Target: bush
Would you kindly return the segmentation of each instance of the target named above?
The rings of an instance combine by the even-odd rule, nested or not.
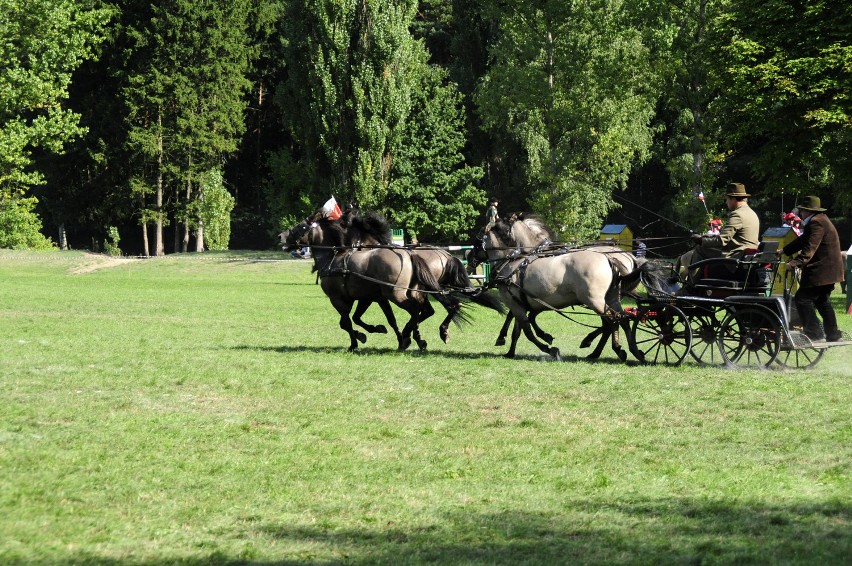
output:
[[[35,197],[27,198],[15,196],[0,196],[0,248],[15,249],[45,250],[55,248],[55,244],[41,233],[42,223],[34,211],[37,201]]]
[[[119,244],[120,240],[120,236],[117,228],[111,225],[108,229],[108,236],[104,243],[104,249],[106,254],[112,256],[121,256],[122,254]]]

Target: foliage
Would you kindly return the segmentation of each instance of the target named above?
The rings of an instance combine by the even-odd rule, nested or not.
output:
[[[245,126],[243,114],[246,107],[245,96],[250,86],[247,75],[251,62],[257,55],[255,48],[249,41],[249,19],[251,3],[247,0],[224,3],[201,3],[191,0],[180,0],[165,6],[154,5],[125,13],[132,21],[127,27],[128,46],[125,94],[127,102],[128,143],[137,156],[136,192],[143,194],[161,190],[164,182],[170,190],[175,218],[189,226],[198,225],[197,213],[202,194],[198,184],[203,173],[220,166],[224,158],[235,151]],[[150,214],[143,207],[142,218]]]
[[[723,35],[716,50],[723,65],[720,77],[729,92],[720,102],[726,120],[721,126],[733,142],[731,149],[748,148],[755,153],[750,166],[765,182],[767,187],[777,192],[783,189],[801,194],[824,192],[831,186],[851,206],[850,193],[852,174],[852,45],[852,5],[838,0],[820,0],[803,3],[792,3],[775,0],[759,3],[742,0],[731,0],[729,8],[722,18]]]
[[[104,240],[104,250],[107,255],[114,256],[121,256],[122,252],[120,246],[120,235],[118,229],[113,226],[109,226],[107,232],[107,239]]]
[[[626,20],[628,5],[618,0],[590,0],[568,4],[558,0],[544,0],[536,2],[508,3],[497,1],[486,3],[485,13],[499,24],[499,36],[490,50],[493,61],[478,94],[478,106],[486,127],[510,130],[526,149],[531,204],[538,213],[565,238],[594,237],[612,204],[611,191],[625,186],[632,165],[646,158],[651,142],[650,122],[654,101],[644,87],[650,76],[647,49],[638,30]]]
[[[483,175],[482,168],[467,166],[461,152],[465,144],[463,136],[464,115],[460,97],[454,84],[445,84],[446,72],[434,67],[424,69],[421,75],[423,83],[413,90],[412,111],[403,140],[395,150],[394,174],[389,187],[389,194],[383,210],[394,225],[405,229],[407,234],[422,241],[434,242],[448,238],[453,241],[466,240],[477,220],[486,197],[483,191],[475,185]]]
[[[11,191],[21,195],[29,187],[43,182],[43,174],[33,167],[33,153],[43,151],[60,152],[66,142],[85,131],[78,125],[78,116],[64,107],[73,73],[83,60],[93,57],[93,49],[103,38],[103,27],[112,13],[107,9],[85,9],[85,4],[68,0],[0,0],[0,60],[4,63],[0,75],[0,188],[7,196]]]
[[[341,201],[357,200],[362,207],[377,208],[386,198],[395,156],[392,151],[400,142],[411,107],[412,90],[417,83],[416,71],[422,48],[407,32],[417,4],[409,0],[337,0],[325,3],[296,0],[290,4],[285,23],[287,75],[277,94],[279,106],[287,110],[288,127],[299,144],[297,161],[311,180],[312,203],[321,202],[330,193],[336,194]]]
[[[207,250],[227,250],[231,233],[231,213],[234,207],[235,200],[225,188],[221,171],[217,170],[212,170],[203,174],[200,181],[200,188],[202,196],[200,215],[204,225],[204,240]]]
[[[42,250],[54,248],[54,243],[40,232],[42,225],[41,221],[34,211],[37,201],[34,197],[23,197],[0,190],[0,248],[13,249],[27,249]]]

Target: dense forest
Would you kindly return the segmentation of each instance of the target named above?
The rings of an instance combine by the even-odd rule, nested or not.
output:
[[[708,215],[722,215],[725,183],[745,182],[765,225],[778,225],[780,212],[793,208],[798,195],[820,194],[848,247],[852,206],[852,101],[852,2],[836,0],[421,0],[170,0],[166,2],[78,0],[0,0],[0,247],[106,249],[136,256],[230,248],[271,248],[276,231],[315,210],[330,197],[383,213],[410,238],[431,242],[464,241],[482,225],[487,196],[499,197],[502,209],[535,211],[566,240],[594,238],[604,222],[627,223],[638,236],[681,235],[704,228]]]

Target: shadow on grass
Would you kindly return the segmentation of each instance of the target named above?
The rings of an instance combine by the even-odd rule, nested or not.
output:
[[[436,356],[451,359],[460,359],[503,358],[503,354],[499,352],[464,352],[429,349],[425,351],[419,351],[414,347],[402,352],[394,348],[364,346],[353,352],[349,352],[347,347],[341,346],[330,347],[308,346],[262,346],[240,345],[231,347],[228,349],[240,351],[261,351],[281,353],[348,354],[357,356],[384,355],[392,354],[418,356]],[[568,362],[585,362],[608,365],[629,366],[640,365],[638,361],[630,360],[623,362],[615,358],[603,358],[591,361],[587,357],[570,354],[561,354],[562,362],[557,362],[545,354],[538,355],[517,355],[512,359],[519,360],[561,363]]]
[[[852,508],[844,503],[772,505],[674,499],[624,503],[603,503],[592,501],[574,501],[557,516],[512,510],[493,514],[448,513],[440,523],[402,527],[390,520],[355,529],[333,527],[335,517],[328,517],[325,526],[266,523],[238,524],[228,536],[266,540],[282,551],[281,560],[260,559],[251,555],[229,556],[220,550],[201,552],[196,556],[171,557],[166,554],[148,561],[104,559],[96,555],[75,553],[58,563],[227,565],[248,564],[475,564],[480,565],[548,564],[700,564],[708,562],[746,564],[847,564],[852,551]]]

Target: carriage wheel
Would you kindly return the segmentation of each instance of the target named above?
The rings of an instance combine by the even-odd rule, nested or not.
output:
[[[826,352],[825,348],[818,349],[814,348],[805,348],[801,349],[792,349],[780,351],[776,360],[776,363],[785,368],[804,369],[810,368],[816,365],[821,359]]]
[[[776,317],[770,311],[754,308],[735,309],[725,318],[721,324],[718,340],[718,344],[722,358],[727,366],[731,367],[756,369],[769,367],[776,359],[779,353],[781,338],[781,329]]]
[[[655,305],[648,308],[641,309],[632,323],[630,332],[628,336],[632,349],[640,351],[643,355],[643,361],[647,363],[659,363],[676,366],[681,364],[689,353],[692,340],[692,335],[688,318],[680,309],[672,305]]]
[[[690,323],[692,334],[692,344],[690,350],[690,354],[695,361],[703,365],[720,365],[724,364],[718,345],[718,339],[721,322],[719,310],[712,310],[690,316]]]

